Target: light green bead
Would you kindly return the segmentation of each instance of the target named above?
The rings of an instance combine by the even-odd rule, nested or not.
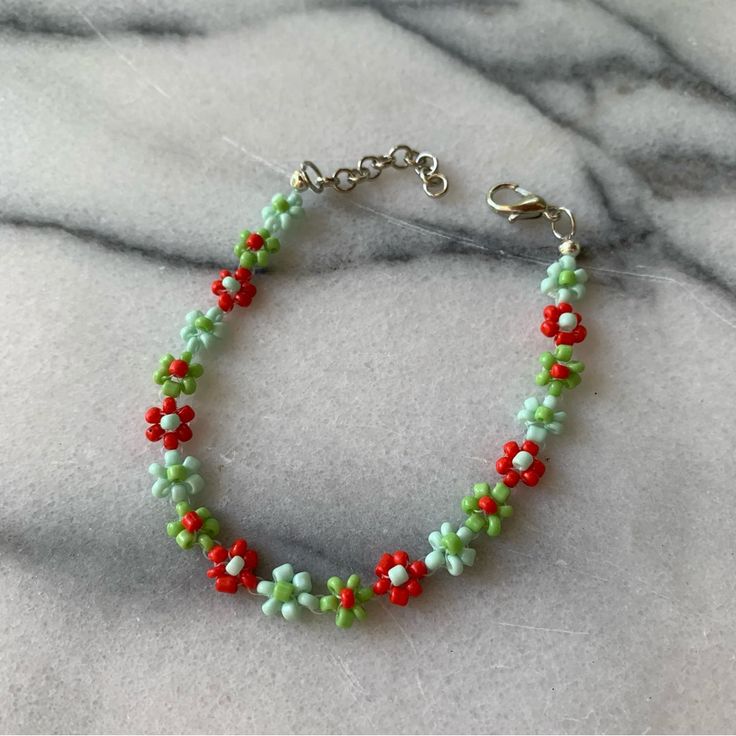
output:
[[[577,279],[574,271],[568,270],[563,270],[558,277],[558,281],[559,285],[565,287],[569,286],[573,286],[577,283]]]
[[[252,269],[256,265],[257,261],[257,257],[254,251],[247,249],[242,252],[240,256],[240,266],[248,269]]]
[[[534,414],[534,419],[539,422],[546,423],[551,422],[554,418],[554,411],[551,409],[541,404],[536,410]]]
[[[276,600],[283,603],[289,600],[292,596],[294,591],[294,587],[291,583],[284,581],[276,581],[272,595],[272,597]]]
[[[474,496],[469,495],[464,497],[461,502],[461,507],[464,513],[470,514],[478,509],[478,499]]]
[[[555,356],[559,361],[566,362],[571,360],[573,352],[572,346],[568,345],[558,345],[555,351]],[[550,366],[544,366],[548,368],[551,367],[551,363]]]
[[[187,480],[188,473],[187,469],[181,464],[176,464],[178,465],[173,465],[166,468],[167,479],[173,482],[182,481]]]
[[[263,268],[267,267],[269,260],[269,254],[267,250],[262,247],[256,254],[256,261],[257,265]]]
[[[327,581],[326,585],[329,591],[335,596],[339,596],[340,592],[344,586],[344,584],[341,578],[337,576],[331,576]]]
[[[548,387],[548,392],[551,396],[558,397],[561,395],[563,389],[563,385],[558,381],[555,380],[550,383]]]
[[[473,488],[473,492],[476,499],[480,498],[484,496],[489,495],[490,491],[490,485],[485,482],[474,484]]]
[[[208,552],[215,546],[215,542],[213,538],[206,534],[200,534],[198,539],[198,543],[199,543],[204,552]]]
[[[183,549],[190,549],[194,544],[196,540],[196,536],[187,530],[183,529],[176,537],[176,541],[179,546]]]
[[[324,612],[334,611],[338,610],[339,602],[338,598],[333,595],[325,595],[320,598],[320,610]]]
[[[462,552],[464,545],[462,541],[456,533],[452,532],[443,535],[442,540],[442,545],[450,555],[458,555]]]
[[[183,526],[180,521],[172,521],[166,524],[166,532],[168,536],[172,538],[176,537],[183,528]]]
[[[487,518],[487,535],[493,537],[498,536],[501,532],[501,521],[497,516],[493,515]]]
[[[513,506],[505,504],[500,506],[499,505],[499,509],[498,513],[501,518],[510,518],[513,514]]]
[[[181,391],[181,384],[178,383],[171,380],[166,380],[162,387],[162,393],[169,397],[176,398],[180,395]]]
[[[500,504],[504,504],[508,498],[510,493],[510,489],[506,485],[499,481],[494,487],[491,493],[492,496],[495,501]]]
[[[336,619],[336,625],[341,628],[349,628],[352,626],[355,616],[354,610],[341,607],[337,610]]]
[[[354,591],[358,589],[360,585],[360,577],[356,574],[352,574],[348,577],[345,588],[346,587]]]
[[[484,528],[485,524],[485,520],[481,515],[477,514],[473,514],[467,518],[464,525],[474,533],[478,533]]]
[[[549,370],[553,366],[556,361],[555,357],[552,353],[547,351],[540,356],[539,361],[542,365],[544,369]]]

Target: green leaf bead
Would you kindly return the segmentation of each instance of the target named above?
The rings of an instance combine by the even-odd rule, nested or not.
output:
[[[455,532],[449,532],[451,533],[444,534],[441,541],[442,547],[447,550],[448,554],[455,555],[459,555],[462,551],[465,545]]]
[[[320,610],[324,612],[335,611],[338,609],[339,604],[339,600],[333,595],[325,595],[320,598]]]
[[[360,577],[356,574],[351,574],[348,578],[345,587],[346,587],[355,591],[359,588],[360,584]]]
[[[554,355],[559,361],[566,362],[571,360],[573,353],[573,349],[571,345],[559,345],[556,349]],[[550,367],[549,365],[544,367]]]
[[[502,482],[498,482],[494,487],[491,493],[492,496],[495,501],[500,504],[504,504],[508,498],[510,493],[510,489]]]
[[[215,545],[214,539],[207,534],[199,534],[198,542],[205,553],[209,552]]]
[[[540,372],[536,374],[535,379],[535,383],[539,386],[543,386],[547,384],[550,380],[549,374],[546,370]],[[559,395],[558,393],[554,395]]]
[[[478,501],[476,497],[471,495],[463,497],[461,504],[462,511],[467,514],[470,514],[478,510]]]
[[[256,253],[247,248],[243,253],[240,258],[240,266],[248,269],[252,269],[256,265],[257,261]]]
[[[201,315],[194,320],[194,326],[198,329],[210,332],[214,329],[214,323],[211,319],[204,315]]]
[[[551,422],[554,417],[554,411],[548,407],[541,405],[537,407],[534,413],[534,419],[539,422],[546,423]]]
[[[256,252],[256,261],[258,266],[265,268],[268,264],[269,258],[269,252],[263,248]]]
[[[174,538],[183,530],[183,526],[180,521],[172,521],[167,523],[166,528],[166,532],[169,537]]]
[[[494,515],[492,515],[487,518],[487,528],[486,532],[489,536],[493,537],[498,536],[501,532],[501,521],[499,517]]]
[[[513,506],[506,504],[502,504],[499,508],[498,512],[501,518],[510,518],[513,514]]]
[[[476,499],[486,496],[490,494],[490,485],[485,482],[474,484],[473,488],[473,492]]]
[[[574,271],[568,270],[564,270],[559,273],[558,279],[558,284],[565,287],[572,286],[576,285],[577,279]]]
[[[181,383],[176,385],[181,388],[181,389],[185,395],[191,395],[195,393],[197,386],[196,380],[193,376],[188,376],[183,379]]]
[[[477,533],[481,532],[486,524],[486,520],[482,516],[477,514],[473,514],[467,518],[465,522],[465,526],[469,528],[473,533]]]
[[[549,370],[553,366],[556,361],[555,356],[551,352],[547,351],[540,355],[539,360],[545,370]]]
[[[191,533],[187,530],[183,529],[176,537],[176,541],[179,546],[183,549],[190,549],[194,544],[196,540],[196,535]]]
[[[563,384],[559,381],[555,380],[550,382],[548,388],[548,394],[555,397],[559,397],[562,393],[563,389]]]
[[[273,237],[269,237],[265,239],[265,247],[268,252],[272,254],[279,252],[280,248],[280,242],[278,238]]]
[[[354,609],[347,609],[341,606],[337,611],[335,620],[336,624],[339,628],[349,628],[352,626],[355,616]]]
[[[581,376],[577,373],[571,373],[568,377],[565,382],[567,388],[571,390],[578,386],[581,382]]]
[[[341,578],[337,576],[331,576],[327,581],[326,585],[329,591],[335,596],[339,597],[341,589],[345,586]]]

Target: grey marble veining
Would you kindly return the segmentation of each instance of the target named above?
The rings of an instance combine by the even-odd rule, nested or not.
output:
[[[0,1],[0,286],[7,346],[2,365],[3,522],[0,538],[0,729],[5,732],[717,732],[731,730],[736,703],[733,475],[728,428],[736,381],[736,266],[733,227],[736,204],[734,4],[724,2],[551,1],[547,2],[134,2]],[[368,621],[344,634],[322,618],[295,627],[260,615],[256,599],[214,595],[196,554],[182,554],[162,532],[167,512],[150,497],[146,467],[156,454],[143,437],[142,413],[156,398],[150,377],[158,355],[178,348],[177,332],[188,309],[209,305],[212,273],[231,264],[231,244],[300,160],[310,157],[328,171],[401,142],[436,153],[452,187],[445,199],[429,201],[412,173],[391,171],[347,197],[308,197],[309,217],[258,283],[260,296],[207,363],[189,450],[205,463],[206,503],[218,512],[227,539],[243,530],[263,554],[263,569],[288,560],[316,575],[369,573],[379,554],[402,545],[420,555],[430,529],[458,516],[457,501],[475,480],[489,478],[501,443],[519,433],[513,416],[530,390],[541,340],[537,284],[555,244],[543,222],[510,225],[485,207],[485,190],[510,179],[575,210],[593,283],[582,307],[590,336],[580,349],[587,366],[583,383],[568,400],[569,427],[544,450],[550,465],[541,488],[515,494],[515,518],[500,539],[479,544],[479,561],[459,581],[438,574],[405,611],[378,602]]]

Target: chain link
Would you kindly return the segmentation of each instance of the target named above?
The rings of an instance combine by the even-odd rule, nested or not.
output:
[[[292,187],[301,191],[308,189],[320,194],[326,187],[342,193],[352,191],[360,182],[377,179],[385,168],[403,169],[412,168],[420,179],[426,195],[434,199],[445,194],[448,188],[447,178],[438,172],[439,162],[435,156],[427,152],[418,152],[404,144],[393,146],[386,155],[366,155],[359,160],[355,168],[343,167],[339,168],[330,176],[324,176],[316,165],[310,161],[304,161],[291,178]]]

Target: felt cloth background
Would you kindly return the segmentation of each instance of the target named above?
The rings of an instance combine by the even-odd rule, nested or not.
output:
[[[5,732],[588,732],[729,731],[736,711],[733,462],[731,441],[736,359],[736,258],[734,254],[736,99],[733,2],[550,1],[546,2],[118,2],[5,0],[0,5],[0,288],[3,318],[0,600],[0,729]],[[460,580],[437,574],[405,611],[378,601],[366,622],[342,633],[324,616],[293,625],[261,615],[258,598],[214,594],[199,552],[183,553],[163,532],[171,510],[151,497],[146,469],[158,453],[143,437],[143,412],[158,396],[150,378],[160,354],[177,350],[185,312],[212,304],[209,286],[243,227],[258,226],[260,209],[305,157],[329,171],[402,142],[437,155],[451,185],[445,199],[429,201],[412,172],[391,171],[349,195],[305,196],[309,216],[259,281],[254,307],[231,321],[230,337],[206,362],[189,450],[203,461],[206,503],[222,522],[224,541],[243,533],[262,553],[261,574],[288,560],[316,577],[359,572],[367,581],[380,554],[403,546],[417,556],[427,549],[426,535],[444,520],[460,520],[459,500],[477,480],[491,480],[502,443],[521,434],[514,416],[532,390],[537,356],[548,345],[537,329],[544,300],[536,288],[557,246],[544,221],[509,224],[486,207],[484,194],[493,183],[514,180],[576,213],[592,283],[582,308],[590,337],[578,351],[587,364],[583,384],[568,398],[569,427],[547,445],[548,472],[538,489],[514,492],[515,517],[499,540],[478,540],[479,560]]]

